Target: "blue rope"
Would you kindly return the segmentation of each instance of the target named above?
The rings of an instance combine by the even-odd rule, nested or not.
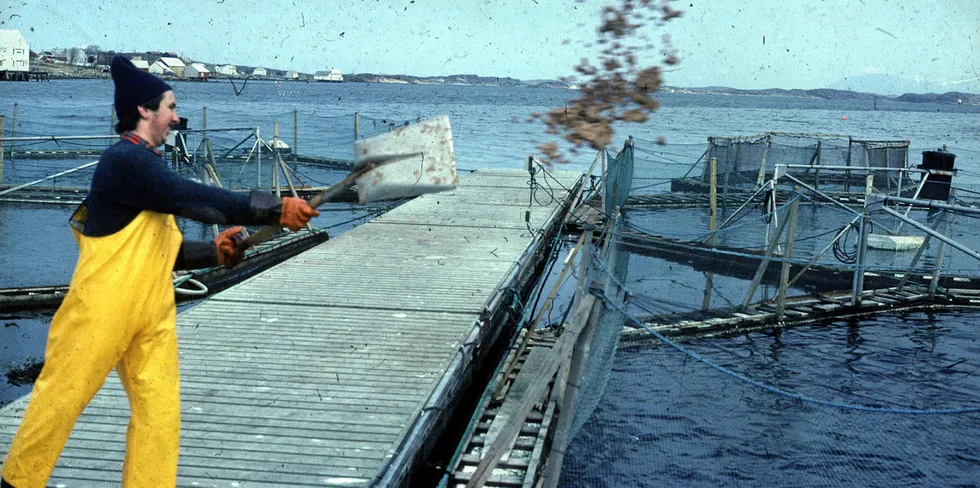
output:
[[[955,409],[916,409],[871,407],[860,405],[847,404],[819,399],[796,393],[788,392],[752,379],[714,363],[683,347],[667,338],[633,316],[630,312],[608,298],[605,294],[594,289],[590,289],[591,293],[601,300],[609,308],[616,310],[631,322],[641,327],[662,342],[689,357],[733,378],[775,394],[801,401],[829,407],[868,412],[920,415],[930,415],[976,413],[980,413],[980,407],[974,407]],[[625,286],[607,269],[599,257],[594,252],[592,257],[606,275],[610,277],[617,286],[624,291],[628,291]]]

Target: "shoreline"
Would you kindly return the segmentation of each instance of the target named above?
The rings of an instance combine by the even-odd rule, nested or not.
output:
[[[953,91],[941,93],[907,93],[899,95],[888,95],[832,89],[741,89],[725,87],[712,87],[708,88],[664,86],[658,93],[699,95],[747,96],[751,97],[766,96],[808,99],[843,100],[876,100],[920,104],[980,106],[980,94]],[[562,81],[527,82],[515,79],[472,75],[453,75],[430,77],[405,75],[365,74],[350,74],[342,82],[333,82],[272,76],[254,77],[231,77],[219,75],[206,80],[197,80],[172,76],[159,76],[167,82],[199,82],[222,81],[243,82],[247,80],[253,82],[342,83],[370,83],[392,85],[447,85],[546,88],[573,90],[578,89]],[[44,65],[31,71],[46,73],[50,80],[110,80],[109,73],[95,68],[55,65]]]

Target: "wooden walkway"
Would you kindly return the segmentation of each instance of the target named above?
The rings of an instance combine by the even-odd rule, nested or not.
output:
[[[876,315],[884,313],[894,313],[912,310],[947,309],[980,309],[980,290],[966,288],[946,290],[933,296],[912,285],[899,291],[896,286],[864,291],[858,304],[852,305],[850,293],[845,291],[815,295],[804,295],[787,298],[783,316],[778,316],[776,306],[773,301],[760,302],[744,307],[724,307],[705,310],[640,317],[641,321],[653,330],[670,337],[705,336],[743,332],[760,329]],[[653,338],[647,331],[628,323],[623,333],[624,344]]]
[[[624,209],[654,209],[705,208],[710,206],[710,197],[708,193],[692,192],[670,192],[655,194],[630,194]],[[823,192],[839,203],[856,208],[863,207],[865,201],[862,190],[849,192],[828,190]],[[726,194],[719,193],[717,197],[719,206],[734,207],[741,205],[752,197],[753,193],[744,191],[732,191]],[[980,207],[980,200],[975,195],[959,194],[957,204],[976,208]],[[781,188],[777,193],[777,206],[786,203],[792,194],[786,189]],[[762,196],[758,195],[754,198],[754,202],[763,202]],[[812,204],[807,201],[801,201],[801,204]]]
[[[0,194],[0,204],[7,203],[19,203],[35,205],[52,205],[79,206],[88,193],[89,187],[55,187],[38,185],[21,189],[8,193]],[[308,199],[325,190],[328,187],[318,186],[316,187],[297,187],[297,196]],[[351,190],[337,196],[331,201],[353,203],[358,201],[357,190]],[[12,185],[0,185],[0,192],[14,186]],[[246,192],[252,190],[249,188],[234,189],[234,191]],[[281,191],[288,194],[289,189],[282,186]],[[274,191],[274,188],[267,188],[266,191]]]
[[[254,275],[269,267],[328,240],[328,232],[324,229],[318,229],[311,232],[304,230],[299,232],[280,235],[250,250],[241,264],[232,269],[216,267],[181,272],[176,279],[191,278],[207,287],[206,295],[217,293]],[[54,311],[60,306],[69,288],[68,283],[63,285],[11,288],[0,288],[0,313],[24,313]],[[177,302],[202,299],[199,294],[189,292],[201,291],[192,283],[186,283],[180,287],[184,292],[177,292]]]
[[[438,440],[453,405],[458,402],[479,351],[502,332],[488,318],[498,309],[511,307],[518,281],[532,257],[547,244],[546,233],[560,222],[568,192],[555,187],[553,197],[529,198],[526,172],[515,170],[482,170],[462,179],[457,191],[421,197],[217,295],[178,316],[180,343],[183,426],[178,487],[404,486]],[[118,486],[129,410],[119,382],[114,373],[81,417],[55,471],[50,486],[77,487]],[[27,401],[26,397],[0,409],[0,459],[4,458]],[[582,182],[578,172],[554,171],[554,176],[568,189]],[[531,200],[530,223],[523,219]]]
[[[630,209],[662,209],[710,207],[710,197],[709,193],[685,192],[669,192],[671,193],[651,194],[646,195],[638,194],[631,194],[628,199],[625,208]],[[826,194],[832,197],[839,203],[846,205],[858,207],[864,204],[863,193],[835,191],[827,191]],[[718,194],[718,204],[731,207],[739,205],[747,201],[753,196],[753,192],[739,191],[732,191],[726,194]],[[782,189],[776,192],[777,204],[784,204],[792,193]],[[753,201],[762,202],[764,197],[758,194]]]
[[[485,452],[493,442],[488,436],[494,422],[506,422],[509,418],[498,419],[507,394],[495,395],[495,391],[508,391],[519,375],[531,352],[536,348],[551,348],[555,342],[554,329],[539,329],[534,332],[526,347],[521,351],[519,339],[511,346],[504,364],[514,363],[513,370],[502,369],[490,384],[478,406],[479,418],[469,426],[447,481],[447,487],[463,488],[469,482],[480,463]],[[488,478],[485,486],[497,488],[533,488],[546,458],[548,445],[553,433],[552,423],[557,413],[557,400],[552,383],[540,397],[533,400],[542,408],[533,410],[524,418],[518,434]],[[529,332],[525,329],[521,333],[521,339]]]

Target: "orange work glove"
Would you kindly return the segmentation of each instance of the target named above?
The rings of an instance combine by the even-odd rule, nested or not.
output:
[[[213,242],[217,251],[218,264],[227,267],[231,267],[241,262],[244,256],[244,250],[239,253],[238,244],[244,236],[242,235],[243,227],[237,226],[222,230]]]
[[[319,216],[320,212],[308,205],[306,201],[300,198],[292,197],[282,197],[282,210],[279,221],[281,225],[288,228],[293,231],[298,231],[308,223],[312,217]]]

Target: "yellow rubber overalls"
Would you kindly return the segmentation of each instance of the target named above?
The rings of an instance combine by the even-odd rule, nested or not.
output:
[[[3,477],[17,488],[44,488],[77,418],[103,384],[109,372],[115,367],[128,396],[131,411],[126,440],[126,451],[121,484],[126,488],[175,487],[179,444],[180,418],[178,357],[175,327],[176,313],[171,273],[183,238],[172,215],[144,211],[118,233],[102,237],[88,237],[79,232],[86,213],[84,203],[72,217],[72,226],[81,253],[67,294],[50,327],[43,369],[34,386],[30,402],[3,468]]]

